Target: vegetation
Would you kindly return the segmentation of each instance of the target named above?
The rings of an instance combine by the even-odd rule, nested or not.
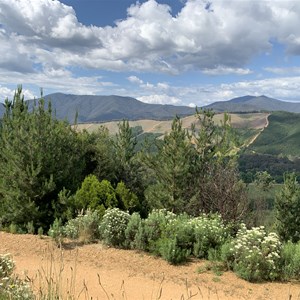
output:
[[[273,175],[259,169],[252,178],[253,184],[248,186],[241,180],[237,164],[240,148],[229,115],[225,114],[219,124],[215,124],[213,111],[196,110],[195,116],[197,125],[191,124],[189,131],[183,127],[182,121],[178,116],[173,120],[171,130],[159,140],[150,140],[137,148],[137,138],[141,133],[141,127],[131,128],[126,120],[119,123],[117,134],[113,136],[102,126],[97,132],[77,131],[66,122],[58,121],[52,111],[50,102],[46,109],[43,98],[30,108],[25,101],[19,87],[13,100],[5,102],[6,111],[0,127],[0,227],[13,233],[20,232],[40,233],[45,231],[61,245],[65,237],[85,243],[100,239],[109,246],[143,250],[162,257],[172,264],[183,263],[193,257],[219,261],[223,268],[230,268],[243,278],[252,281],[299,278],[298,243],[300,239],[299,208],[300,190],[296,174],[286,174],[282,185],[275,194]],[[249,227],[266,223],[267,211],[272,211],[276,219],[275,234],[262,227]]]
[[[254,144],[249,147],[249,151],[253,151],[257,153],[265,154],[300,157],[300,130],[298,125],[300,121],[300,116],[299,114],[284,112],[273,112],[269,117],[269,126],[265,128],[261,134],[259,135]]]

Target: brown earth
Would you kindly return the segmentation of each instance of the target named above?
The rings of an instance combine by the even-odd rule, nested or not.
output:
[[[205,265],[205,261],[195,260],[180,266],[172,266],[163,260],[149,255],[145,253],[128,250],[121,250],[109,248],[100,244],[93,244],[81,246],[66,243],[61,250],[49,237],[43,237],[28,235],[11,234],[0,232],[0,254],[10,253],[15,261],[17,274],[30,278],[36,291],[48,280],[48,287],[51,283],[50,277],[58,283],[58,287],[62,290],[77,297],[73,299],[126,299],[130,300],[149,299],[217,299],[221,300],[230,299],[254,299],[261,300],[268,299],[277,300],[300,299],[300,283],[295,282],[283,283],[269,283],[257,284],[249,283],[237,277],[231,272],[226,272],[219,277],[211,271],[199,272]],[[68,299],[65,293],[62,299]]]

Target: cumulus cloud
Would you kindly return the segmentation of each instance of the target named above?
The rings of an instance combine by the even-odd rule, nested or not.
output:
[[[89,68],[124,71],[150,71],[176,74],[187,69],[196,69],[213,74],[223,73],[248,74],[249,70],[243,68],[256,54],[272,50],[271,37],[286,45],[287,52],[296,55],[300,55],[300,2],[292,1],[211,1],[209,6],[207,0],[186,0],[182,9],[176,16],[172,16],[170,7],[152,0],[130,6],[127,12],[127,18],[116,22],[115,26],[100,27],[83,25],[78,20],[74,9],[56,0],[41,0],[37,1],[27,0],[2,0],[0,4],[1,42],[0,56],[2,60],[1,68],[10,70],[18,68],[29,70],[37,65],[63,67],[73,65]],[[8,47],[14,50],[11,54],[7,54]],[[6,54],[6,64],[2,63]]]

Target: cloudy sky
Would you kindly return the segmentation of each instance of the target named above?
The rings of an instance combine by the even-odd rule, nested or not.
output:
[[[237,96],[262,94],[282,100],[300,101],[300,1],[280,0],[147,0],[59,0],[0,0],[0,101],[11,97],[17,85],[22,83],[26,98],[39,97],[41,87],[45,94],[60,92],[76,94],[115,95],[132,96],[144,102],[183,105],[195,105],[200,106],[216,101],[227,100]]]

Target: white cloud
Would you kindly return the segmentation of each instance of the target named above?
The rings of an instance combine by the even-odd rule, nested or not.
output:
[[[143,81],[136,76],[131,76],[127,77],[127,78],[130,82],[140,84],[140,85],[143,84]]]
[[[170,96],[161,94],[159,95],[150,95],[137,97],[137,99],[143,102],[153,104],[171,104],[176,105],[181,104],[181,100],[175,97]]]
[[[15,90],[10,89],[6,87],[4,87],[0,85],[0,103],[3,103],[5,100],[6,99],[12,100],[14,96],[15,92]],[[36,97],[33,92],[27,89],[23,89],[22,91],[25,99],[34,99]]]
[[[233,68],[221,66],[216,67],[218,68],[212,69],[207,69],[207,68],[202,71],[202,73],[209,75],[226,75],[230,74],[243,75],[247,75],[253,73],[250,69],[238,68]]]
[[[198,69],[211,74],[227,73],[248,74],[249,70],[242,68],[257,54],[271,50],[272,45],[269,41],[273,38],[286,45],[288,53],[300,55],[300,2],[292,1],[211,1],[210,9],[207,9],[207,0],[187,0],[178,15],[172,16],[169,6],[151,0],[133,5],[129,8],[127,18],[117,22],[115,26],[100,27],[83,25],[78,20],[72,7],[63,4],[56,0],[41,0],[37,1],[27,0],[0,0],[1,38],[0,56],[3,60],[0,68],[16,71],[18,67],[29,71],[39,65],[43,66],[64,67],[73,65],[89,68],[123,71],[154,71],[174,74],[189,69]],[[12,53],[6,49],[13,49]]]

